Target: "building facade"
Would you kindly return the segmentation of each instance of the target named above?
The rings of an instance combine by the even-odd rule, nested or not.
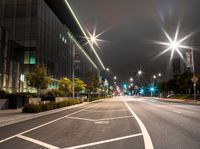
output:
[[[0,24],[1,28],[0,33],[1,38],[0,47],[0,75],[1,73],[0,87],[5,88],[12,90],[21,90],[26,91],[27,88],[26,83],[26,75],[34,69],[35,65],[40,64],[44,64],[47,68],[48,74],[52,76],[55,80],[64,77],[72,78],[72,73],[73,67],[75,72],[75,77],[78,77],[84,80],[88,71],[91,71],[95,73],[100,73],[98,68],[92,59],[85,51],[67,27],[67,26],[63,24],[49,7],[44,0],[0,0]]]

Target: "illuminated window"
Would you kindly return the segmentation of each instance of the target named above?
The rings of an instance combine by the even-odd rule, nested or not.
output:
[[[24,54],[24,64],[29,64],[29,51],[25,51]]]
[[[36,64],[35,52],[30,52],[29,57],[29,63],[32,64]]]
[[[24,64],[36,64],[35,52],[33,51],[25,51],[24,54]]]

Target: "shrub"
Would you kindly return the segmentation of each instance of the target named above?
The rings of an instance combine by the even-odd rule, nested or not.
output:
[[[0,89],[0,100],[2,98],[3,99],[4,97],[5,99],[8,93],[5,91]]]
[[[42,111],[41,106],[40,105],[28,104],[30,105],[26,105],[23,109],[23,113],[38,113]]]
[[[28,105],[23,108],[23,112],[26,113],[36,113],[50,110],[58,108],[60,108],[73,105],[82,103],[82,101],[78,99],[70,99],[68,100],[67,100],[60,102],[57,103],[53,102],[48,103],[44,104],[37,105],[31,104]]]
[[[21,95],[26,97],[33,98],[37,97],[39,95],[36,93],[24,92],[25,93],[21,93]]]
[[[51,110],[56,108],[55,105],[55,103],[48,103],[46,104],[41,104],[40,106],[42,111],[46,111]]]
[[[63,97],[64,96],[62,92],[58,89],[53,89],[50,91],[48,92],[50,93],[55,97]]]

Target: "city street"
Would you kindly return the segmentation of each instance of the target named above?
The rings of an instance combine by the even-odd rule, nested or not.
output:
[[[151,149],[200,149],[200,128],[199,130],[200,119],[199,115],[200,109],[200,105],[181,103],[165,102],[150,98],[135,97],[121,96],[92,103],[64,111],[22,122],[0,128],[0,149],[6,149],[10,148],[15,149],[38,149],[42,148],[59,149],[57,148],[72,149],[84,148],[91,149]]]

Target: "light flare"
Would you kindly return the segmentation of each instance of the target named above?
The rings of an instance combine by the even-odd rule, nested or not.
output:
[[[173,57],[175,52],[179,54],[178,55],[182,58],[180,59],[184,59],[184,57],[180,50],[181,49],[191,49],[191,47],[190,46],[182,45],[183,42],[195,34],[197,31],[191,33],[180,39],[179,39],[180,23],[178,23],[174,38],[171,38],[167,32],[163,27],[162,30],[164,34],[168,40],[168,42],[156,41],[154,43],[165,46],[169,47],[162,52],[160,53],[155,57],[159,57],[169,51],[171,51],[170,59],[171,61]]]

